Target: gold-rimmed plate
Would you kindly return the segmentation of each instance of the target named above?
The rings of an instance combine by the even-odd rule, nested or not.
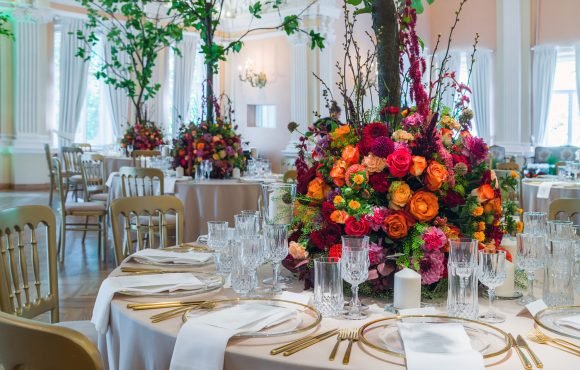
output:
[[[117,292],[118,294],[127,296],[140,297],[182,297],[196,295],[205,293],[219,289],[224,285],[224,278],[220,275],[213,273],[194,272],[193,275],[203,283],[203,286],[192,288],[190,289],[184,288],[173,291],[165,291],[159,292],[159,286],[154,286],[142,287],[138,290],[122,290]]]
[[[226,310],[234,308],[241,305],[261,305],[274,306],[295,311],[296,314],[283,321],[273,323],[259,331],[238,333],[233,337],[242,338],[258,338],[273,337],[289,335],[308,331],[318,326],[322,318],[320,312],[314,307],[296,302],[286,300],[270,298],[239,298],[235,299],[208,301],[213,304],[213,308],[209,310],[203,310],[191,309],[187,311],[181,316],[184,323],[191,319],[211,314],[221,310]]]
[[[580,306],[557,306],[555,307],[548,307],[538,312],[534,317],[534,319],[537,325],[551,332],[564,336],[580,340],[580,330],[576,329],[569,325],[567,325],[561,320],[571,317],[580,315]]]
[[[405,358],[403,343],[398,330],[398,324],[402,322],[409,323],[417,323],[433,325],[448,323],[457,323],[462,324],[470,340],[472,348],[480,352],[485,359],[499,356],[507,352],[510,348],[510,341],[507,333],[496,327],[479,321],[439,315],[402,315],[398,316],[378,319],[370,322],[362,326],[359,331],[360,341],[365,345],[375,350],[401,359]]]

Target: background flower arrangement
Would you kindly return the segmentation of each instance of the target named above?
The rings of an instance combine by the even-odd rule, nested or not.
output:
[[[404,102],[401,106],[385,106],[379,112],[360,114],[361,107],[352,102],[344,84],[338,83],[347,108],[347,122],[343,125],[336,123],[327,128],[311,127],[302,137],[298,147],[300,151],[296,164],[298,175],[297,191],[298,197],[290,242],[290,254],[285,262],[286,267],[300,270],[308,288],[310,284],[311,259],[321,255],[341,256],[341,235],[367,235],[371,238],[369,280],[361,289],[361,294],[386,294],[392,288],[393,272],[404,265],[421,273],[425,293],[446,291],[448,240],[465,236],[479,240],[481,248],[499,248],[503,234],[501,193],[498,180],[487,164],[488,147],[482,139],[472,136],[469,131],[474,114],[468,107],[470,89],[455,80],[455,74],[441,68],[438,79],[425,86],[421,79],[426,71],[426,64],[420,53],[420,42],[415,32],[416,12],[408,0],[400,13],[401,67],[404,55],[409,61],[409,70],[400,72],[405,77],[401,91],[408,91],[411,104]],[[461,95],[455,107],[441,107],[441,89],[453,88]],[[349,63],[361,66],[360,56],[356,51],[356,61]],[[354,86],[366,85],[356,80]],[[363,65],[374,58],[368,56]],[[338,73],[342,82],[345,74]],[[314,144],[311,152],[308,143]]]
[[[132,145],[134,150],[153,150],[164,144],[163,135],[162,131],[154,122],[144,121],[128,126],[122,139],[121,144],[122,148],[127,148],[127,146]]]
[[[237,134],[237,127],[219,118],[214,122],[202,122],[199,124],[191,123],[181,126],[177,136],[173,141],[173,147],[172,156],[174,157],[173,166],[175,168],[179,166],[185,168],[185,174],[190,176],[194,174],[194,166],[198,165],[204,160],[210,160],[213,164],[213,169],[210,175],[213,178],[223,178],[230,177],[234,168],[245,170],[246,164],[246,159],[243,152],[241,135]]]

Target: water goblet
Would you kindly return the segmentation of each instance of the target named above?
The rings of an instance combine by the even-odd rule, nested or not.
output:
[[[571,221],[551,220],[547,222],[547,227],[549,240],[553,240],[568,239],[572,238],[574,234],[573,222]]]
[[[517,266],[526,272],[528,281],[527,296],[521,298],[520,303],[524,305],[535,301],[533,289],[534,289],[534,271],[544,266],[544,261],[546,253],[546,249],[545,245],[546,241],[545,236],[540,234],[520,233],[517,236]]]
[[[288,233],[286,225],[266,225],[264,235],[264,243],[268,258],[272,264],[273,270],[273,278],[271,291],[274,293],[281,291],[282,287],[279,283],[280,262],[288,255]]]
[[[364,319],[367,315],[361,309],[361,303],[358,297],[358,291],[359,285],[368,279],[368,269],[370,264],[369,257],[369,240],[368,236],[342,236],[342,254],[341,258],[342,270],[342,279],[351,284],[352,298],[349,311],[343,317],[355,320]]]
[[[234,215],[236,231],[239,237],[253,236],[259,234],[258,225],[258,218],[256,214],[237,214],[239,215]]]
[[[485,322],[492,323],[499,323],[505,321],[505,316],[495,312],[493,306],[493,302],[495,298],[495,289],[503,283],[506,278],[505,261],[506,254],[505,251],[489,251],[483,250],[479,252],[479,258],[478,273],[479,281],[488,288],[489,304],[488,312],[483,315],[479,316],[479,319]]]
[[[214,250],[214,259],[216,267],[218,273],[223,273],[222,268],[221,259],[221,255],[228,242],[228,221],[210,221],[207,223],[208,227],[208,246]]]
[[[523,221],[526,234],[541,234],[545,235],[547,231],[547,225],[546,227],[547,218],[547,214],[544,212],[523,212]]]

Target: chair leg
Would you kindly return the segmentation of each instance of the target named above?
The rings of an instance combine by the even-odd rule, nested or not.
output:
[[[108,246],[107,233],[107,215],[105,215],[101,217],[101,229],[103,236],[103,262],[107,263],[107,250]]]
[[[53,200],[53,195],[55,183],[54,177],[52,174],[50,177],[50,185],[49,202],[49,207],[52,208]]]
[[[102,216],[98,216],[98,239],[98,254],[99,260],[102,254]]]
[[[83,232],[82,244],[85,244],[86,237],[87,231],[88,226],[89,216],[86,216],[85,224]]]
[[[64,263],[65,258],[66,240],[66,223],[64,219],[62,224],[61,231],[61,239],[60,239],[62,243],[61,248],[61,263]]]

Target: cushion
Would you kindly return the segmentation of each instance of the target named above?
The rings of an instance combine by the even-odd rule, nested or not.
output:
[[[91,213],[99,212],[106,213],[106,207],[104,203],[98,202],[76,203],[72,203],[68,202],[65,204],[65,208],[68,214],[76,213],[93,212]]]
[[[92,194],[90,197],[91,200],[93,200],[107,202],[109,197],[108,193],[95,193],[97,194]]]
[[[169,225],[176,225],[176,215],[172,214],[167,214],[169,215],[165,215],[166,224]],[[139,221],[141,225],[148,225],[149,221],[149,216],[139,216]],[[155,215],[152,219],[154,225],[159,225],[159,217]],[[132,218],[131,224],[135,226],[136,223],[134,218]]]
[[[92,322],[87,320],[88,321],[66,321],[53,324],[59,326],[74,330],[84,335],[96,345],[98,345],[98,335],[95,327]]]
[[[82,183],[82,176],[80,175],[73,175],[69,177],[69,181],[73,183]]]

